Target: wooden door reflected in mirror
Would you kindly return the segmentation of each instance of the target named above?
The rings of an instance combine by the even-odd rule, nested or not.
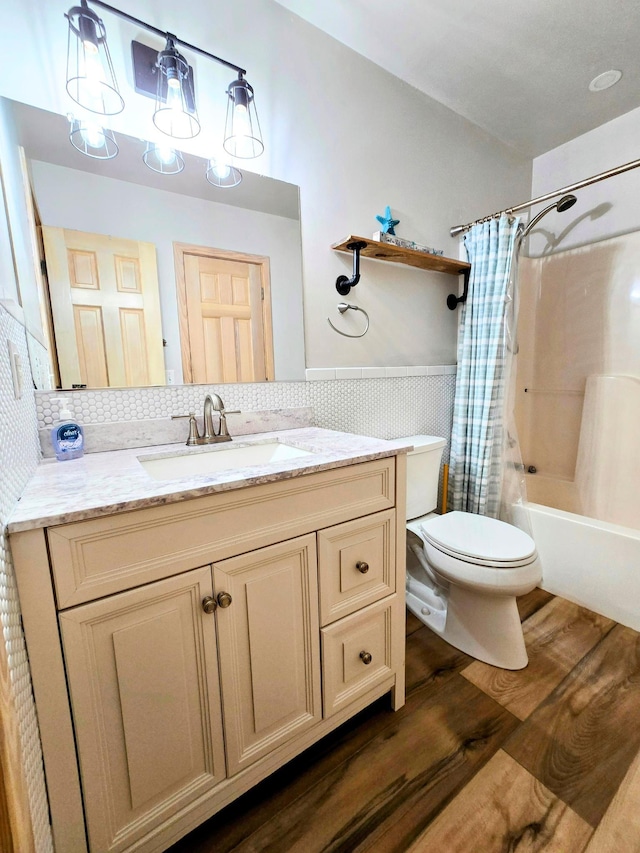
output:
[[[43,225],[42,231],[58,364],[62,387],[129,387],[165,383],[163,343],[155,245],[149,243]]]
[[[186,382],[203,383],[272,381],[274,377],[273,341],[271,315],[269,257],[183,244],[174,244],[183,372]]]

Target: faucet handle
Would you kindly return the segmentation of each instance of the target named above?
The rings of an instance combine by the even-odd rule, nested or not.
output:
[[[231,414],[238,414],[242,412],[239,410],[230,410],[228,411],[223,408],[223,409],[219,411],[220,424],[219,431],[219,436],[224,437],[228,437],[229,440],[231,440],[231,436],[229,434],[226,421],[226,415]]]
[[[178,419],[189,418],[189,434],[186,443],[187,446],[193,446],[197,445],[200,438],[196,419],[195,412],[191,412],[184,415],[172,415],[170,419]]]

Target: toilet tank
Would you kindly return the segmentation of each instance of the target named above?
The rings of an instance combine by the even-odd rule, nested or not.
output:
[[[412,519],[429,513],[436,509],[438,500],[438,486],[440,465],[443,449],[446,443],[445,439],[440,437],[427,435],[416,435],[405,438],[414,445],[414,450],[407,454],[407,519]]]

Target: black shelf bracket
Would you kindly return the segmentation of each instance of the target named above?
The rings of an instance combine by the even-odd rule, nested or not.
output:
[[[355,241],[347,244],[346,248],[353,251],[353,274],[350,279],[344,275],[340,275],[336,281],[336,289],[340,295],[345,296],[350,292],[351,288],[357,285],[360,279],[359,265],[360,259],[360,251],[366,247],[367,243],[363,241]]]
[[[459,304],[466,302],[468,295],[468,288],[471,271],[471,267],[463,272],[464,277],[463,292],[459,297],[454,294],[449,294],[447,298],[447,307],[451,310],[455,310]]]

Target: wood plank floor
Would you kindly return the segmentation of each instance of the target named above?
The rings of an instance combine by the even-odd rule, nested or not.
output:
[[[445,643],[409,613],[407,619],[407,703],[398,713],[392,713],[385,697],[305,752],[170,848],[171,853],[323,853],[404,853],[497,853],[539,851],[566,853],[640,853],[640,634],[538,589],[518,601],[531,664],[524,670],[511,674],[480,663]]]

